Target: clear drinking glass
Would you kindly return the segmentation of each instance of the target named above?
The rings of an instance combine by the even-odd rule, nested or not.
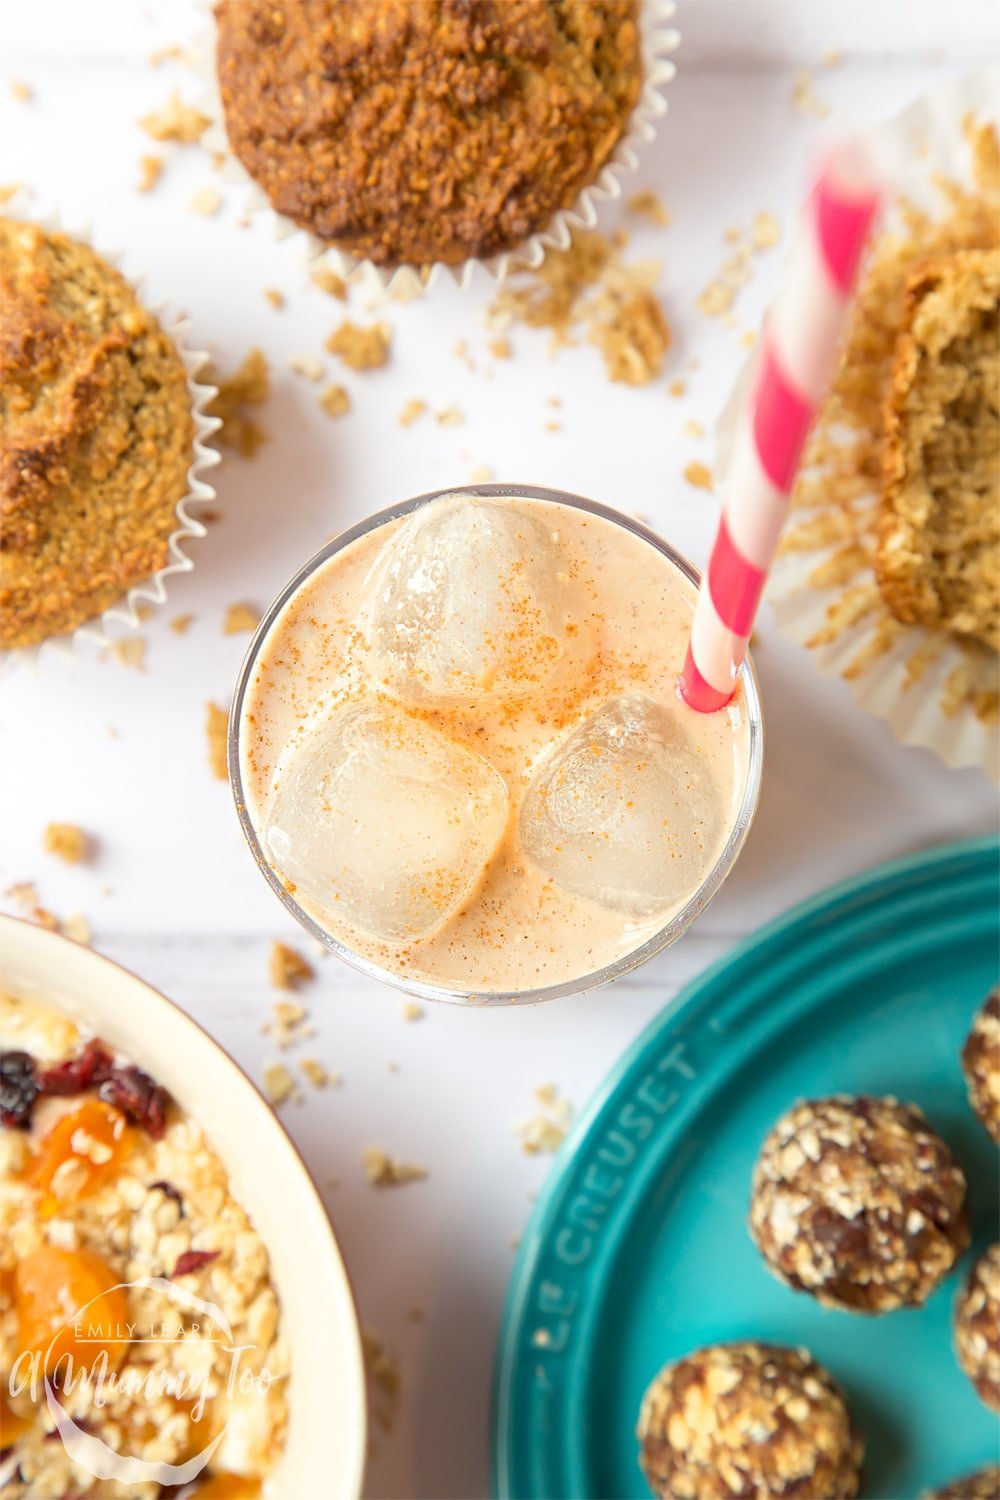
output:
[[[687,560],[637,520],[591,500],[539,486],[486,484],[438,490],[403,501],[350,527],[320,549],[289,581],[262,618],[242,665],[230,713],[228,733],[228,768],[239,820],[257,865],[284,906],[310,935],[360,972],[421,999],[473,1005],[533,1003],[582,993],[621,978],[676,941],[705,909],[728,875],[744,843],[758,804],[763,763],[763,720],[756,676],[749,654],[740,672],[747,729],[745,777],[732,830],[714,865],[680,911],[637,948],[597,970],[558,983],[516,991],[478,991],[472,995],[446,985],[400,976],[347,947],[300,907],[266,857],[246,804],[240,754],[240,737],[248,691],[263,644],[288,603],[329,559],[369,532],[444,496],[459,495],[493,499],[523,499],[553,502],[588,512],[627,530],[654,548],[697,587],[700,575]]]

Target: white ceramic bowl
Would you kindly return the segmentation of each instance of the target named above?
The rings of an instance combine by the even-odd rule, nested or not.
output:
[[[223,1049],[187,1015],[140,979],[93,951],[42,928],[8,917],[0,917],[0,985],[10,992],[51,1005],[101,1036],[109,1045],[152,1074],[199,1123],[228,1170],[233,1194],[245,1209],[268,1248],[272,1274],[291,1351],[288,1438],[275,1489],[282,1497],[324,1496],[324,1500],[357,1500],[362,1486],[366,1444],[365,1378],[356,1308],[343,1260],[320,1196],[286,1132],[248,1078]]]

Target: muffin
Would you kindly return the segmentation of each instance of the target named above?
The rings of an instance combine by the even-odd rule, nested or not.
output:
[[[890,1098],[842,1095],[798,1104],[777,1122],[765,1141],[755,1167],[750,1215],[751,1234],[771,1272],[794,1289],[809,1292],[825,1305],[874,1314],[923,1303],[951,1269],[970,1241],[965,1179],[960,1167],[919,1110]]]
[[[166,564],[171,536],[178,526],[176,507],[188,491],[188,471],[194,456],[195,427],[186,370],[178,350],[119,273],[86,245],[28,224],[0,218],[0,295],[4,308],[0,353],[0,518],[4,542],[0,554],[0,646],[25,647],[74,630]]]
[[[279,213],[354,256],[388,267],[444,262],[451,265],[509,250],[545,227],[557,211],[569,207],[610,158],[641,92],[642,68],[637,0],[288,0],[278,8],[268,0],[220,0],[216,8],[218,82],[230,147]]]
[[[653,1493],[664,1500],[731,1500],[738,1495],[754,1498],[809,1496],[809,1500],[849,1500],[858,1494],[863,1445],[853,1430],[850,1414],[837,1384],[807,1351],[747,1341],[707,1347],[663,1369],[645,1393],[639,1421],[640,1463]]]
[[[1000,1143],[1000,986],[996,986],[990,993],[974,1020],[961,1054],[962,1066],[971,1105],[978,1118],[995,1142]]]
[[[983,1402],[994,1411],[1000,1412],[1000,1242],[988,1248],[973,1266],[956,1302],[954,1331],[955,1345],[959,1363]]]
[[[880,591],[892,614],[900,621],[940,628],[975,637],[995,650],[1000,648],[1000,250],[960,252],[925,264],[909,278],[904,298],[903,326],[898,337],[887,409],[883,490],[875,568]]]

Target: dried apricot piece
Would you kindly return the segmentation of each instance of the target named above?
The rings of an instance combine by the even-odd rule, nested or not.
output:
[[[89,1370],[103,1352],[110,1367],[118,1368],[128,1352],[126,1295],[114,1270],[95,1252],[44,1245],[17,1264],[14,1274],[14,1300],[17,1319],[19,1351],[40,1355],[44,1374],[52,1374],[61,1360],[70,1355],[74,1370]]]
[[[26,1181],[42,1190],[41,1215],[46,1218],[59,1211],[60,1207],[90,1194],[115,1173],[132,1148],[135,1133],[121,1111],[102,1100],[88,1097],[75,1109],[59,1117],[40,1142],[40,1152],[26,1173]]]

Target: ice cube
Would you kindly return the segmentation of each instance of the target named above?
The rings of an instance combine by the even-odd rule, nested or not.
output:
[[[678,716],[645,695],[636,693],[611,699],[575,729],[541,764],[529,785],[520,814],[520,840],[523,850],[545,873],[565,889],[641,920],[677,904],[696,891],[712,864],[724,830],[725,810],[722,797]]]
[[[277,871],[310,904],[377,938],[396,943],[428,937],[447,922],[475,890],[500,840],[507,820],[507,790],[501,776],[481,757],[389,701],[371,700],[342,705],[311,731],[280,771],[262,832],[265,849]]]
[[[573,620],[567,564],[550,529],[536,516],[507,503],[465,496],[446,496],[415,511],[383,548],[366,585],[370,601],[362,625],[372,647],[371,670],[378,683],[400,698],[445,705],[525,698],[545,687],[579,638],[579,624]]]

